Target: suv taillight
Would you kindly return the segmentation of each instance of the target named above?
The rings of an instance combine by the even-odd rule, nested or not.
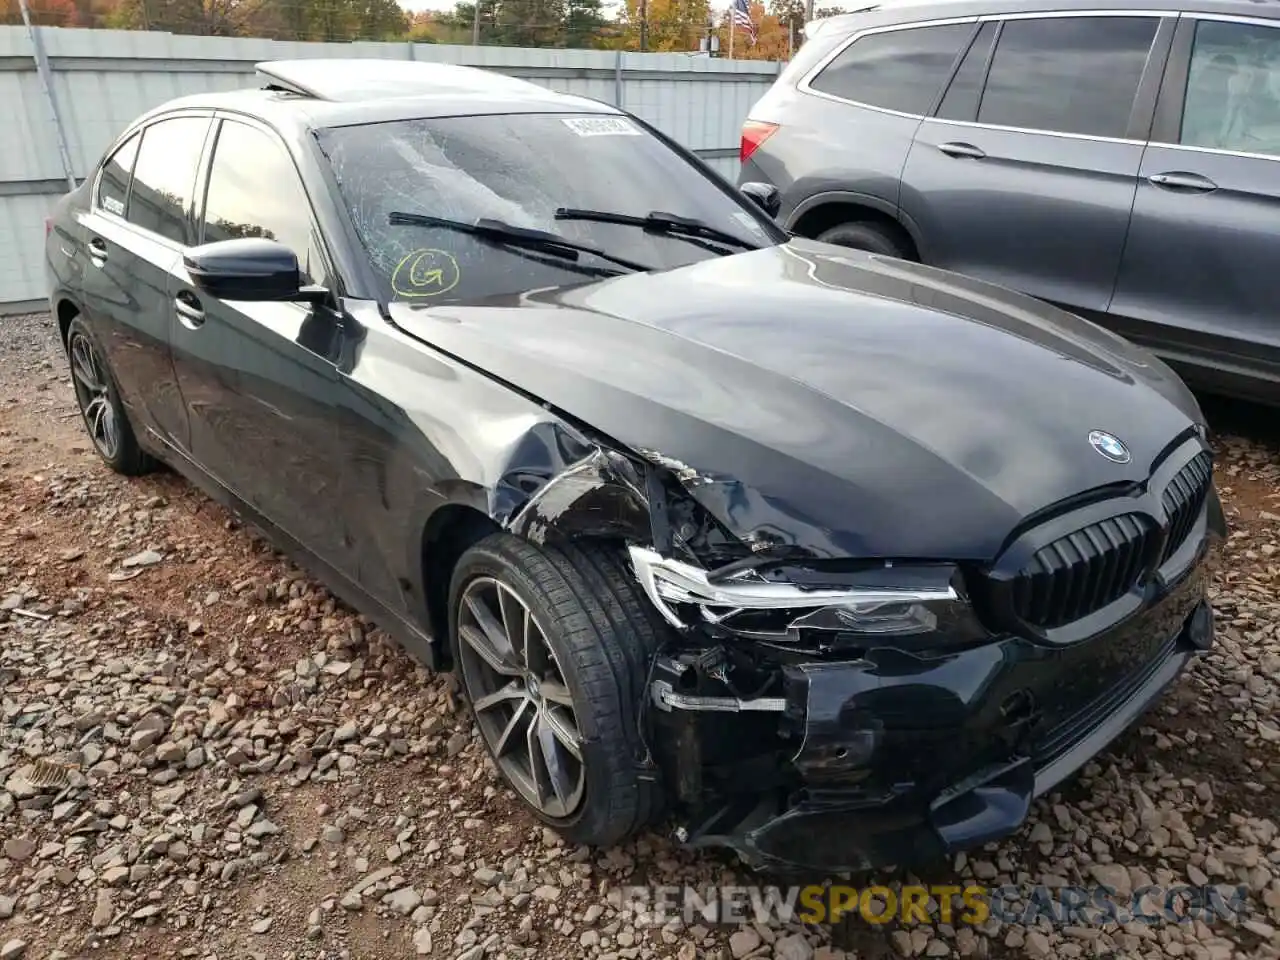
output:
[[[754,153],[778,128],[778,124],[762,121],[748,119],[743,125],[741,132],[740,149],[740,163],[745,163]]]
[[[51,234],[53,227],[53,222],[51,218],[46,217],[44,221],[46,236],[47,237]]]

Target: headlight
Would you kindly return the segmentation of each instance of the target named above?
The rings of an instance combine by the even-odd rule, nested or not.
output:
[[[765,580],[751,569],[712,583],[704,569],[663,556],[651,549],[631,546],[630,553],[638,580],[653,604],[668,622],[681,629],[692,625],[677,608],[684,607],[705,624],[722,626],[733,632],[778,642],[798,641],[811,632],[860,638],[919,638],[926,647],[950,638],[964,643],[985,635],[972,614],[972,610],[950,582],[947,567],[935,567],[927,583],[905,587],[893,586],[807,587],[793,583]]]

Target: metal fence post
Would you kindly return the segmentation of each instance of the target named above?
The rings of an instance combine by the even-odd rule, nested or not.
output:
[[[614,97],[614,102],[616,107],[624,108],[625,99],[624,95],[623,62],[624,53],[621,49],[616,52],[614,86],[615,84]]]
[[[54,89],[52,72],[44,50],[39,28],[33,25],[26,0],[18,0],[21,14],[32,46],[38,77],[50,109],[55,129],[55,134],[61,162],[69,191],[77,188],[76,180],[68,149],[66,136]]]

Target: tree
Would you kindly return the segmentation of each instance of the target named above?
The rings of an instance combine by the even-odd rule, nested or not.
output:
[[[710,0],[643,0],[644,20],[647,30],[647,50],[654,52],[687,52],[697,50],[699,39],[705,36],[710,19]],[[641,0],[626,0],[618,14],[620,34],[615,43],[623,49],[640,50]]]
[[[29,0],[28,7],[31,22],[38,26],[52,26],[71,27],[83,24],[92,25],[92,21],[86,19],[73,0]],[[0,0],[0,25],[20,25],[24,24],[18,0]]]

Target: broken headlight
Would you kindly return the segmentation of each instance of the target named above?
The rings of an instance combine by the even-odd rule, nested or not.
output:
[[[631,546],[630,555],[639,582],[662,616],[676,628],[686,629],[699,623],[737,636],[775,643],[798,643],[826,648],[866,646],[875,643],[923,649],[968,645],[988,637],[957,587],[956,568],[946,565],[895,568],[890,564],[848,574],[807,575],[772,580],[751,568],[713,579],[700,567],[664,556],[649,548]]]

